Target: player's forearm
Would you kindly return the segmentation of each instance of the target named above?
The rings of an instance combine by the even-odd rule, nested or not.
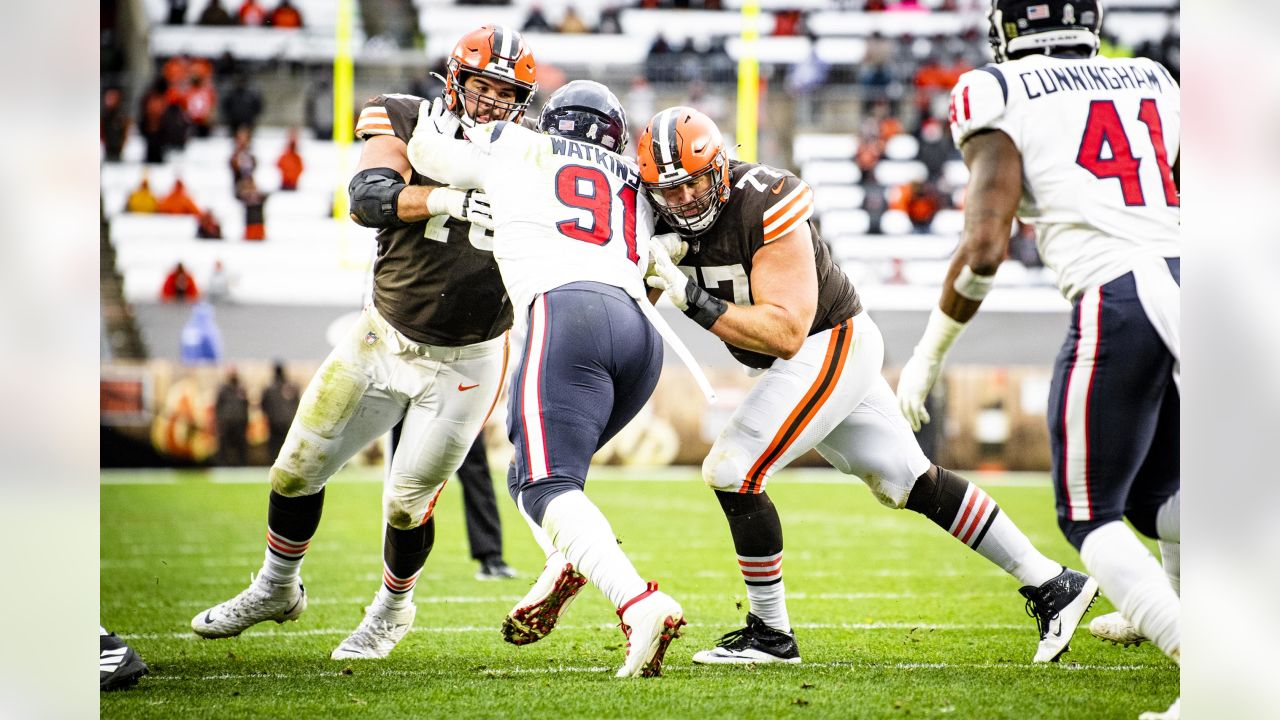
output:
[[[427,201],[430,194],[435,188],[431,186],[415,185],[408,185],[399,195],[397,207],[397,215],[403,222],[410,223],[425,220],[431,216],[427,208]]]
[[[709,330],[728,344],[747,350],[785,359],[789,359],[797,353],[808,335],[809,323],[776,305],[758,305],[744,306],[729,304],[727,310]]]

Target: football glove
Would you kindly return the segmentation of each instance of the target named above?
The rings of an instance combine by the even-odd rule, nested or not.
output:
[[[411,165],[420,173],[430,176],[430,172],[424,172],[430,165],[432,142],[438,142],[440,138],[455,139],[459,123],[458,119],[444,107],[443,100],[438,98],[434,101],[423,101],[420,106],[417,123],[413,135],[408,142],[407,155]]]
[[[480,190],[460,190],[448,187],[437,187],[432,189],[427,200],[427,210],[432,215],[446,214],[457,219],[478,225],[488,230],[494,230],[491,208],[486,194]]]
[[[900,409],[914,431],[918,431],[923,424],[927,424],[931,419],[924,407],[925,401],[938,376],[947,352],[966,325],[953,319],[936,306],[931,313],[924,333],[914,349],[911,357],[903,368],[898,383],[896,393]]]
[[[650,241],[650,252],[651,262],[646,281],[649,286],[663,291],[671,302],[682,311],[688,311],[688,286],[691,281],[676,265],[668,254],[665,244],[658,239],[664,236],[653,236]]]

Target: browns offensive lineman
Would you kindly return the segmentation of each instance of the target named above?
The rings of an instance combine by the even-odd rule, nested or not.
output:
[[[324,361],[306,390],[282,449],[271,470],[266,557],[261,571],[247,590],[193,618],[193,631],[205,638],[231,637],[259,622],[295,620],[306,607],[306,593],[300,577],[301,561],[320,520],[325,483],[348,459],[398,423],[403,425],[384,489],[384,570],[382,584],[359,627],[331,653],[333,659],[386,657],[408,631],[416,613],[411,592],[434,542],[433,507],[447,479],[456,471],[500,395],[507,359],[507,334],[513,315],[492,252],[492,226],[482,194],[451,189],[413,171],[406,152],[423,98],[388,93],[366,102],[355,130],[366,141],[349,190],[354,221],[378,229],[373,298],[356,325]],[[519,33],[502,27],[484,26],[462,37],[448,60],[444,102],[465,127],[496,120],[520,121],[537,88],[535,61]]]
[[[782,572],[783,538],[780,516],[765,490],[769,477],[812,447],[841,472],[861,477],[881,504],[919,512],[1019,580],[1041,633],[1034,661],[1057,661],[1098,590],[1095,581],[1043,556],[983,490],[952,472],[932,464],[919,447],[881,373],[884,341],[847,277],[834,263],[812,224],[812,191],[792,173],[763,165],[728,160],[720,132],[711,119],[689,107],[673,107],[655,114],[638,143],[641,179],[661,219],[690,243],[678,266],[654,243],[656,274],[648,278],[685,314],[723,340],[735,359],[761,376],[703,461],[703,479],[715,492],[729,525],[750,605],[745,627],[725,635],[714,648],[694,654],[695,663],[801,662],[786,607]]]

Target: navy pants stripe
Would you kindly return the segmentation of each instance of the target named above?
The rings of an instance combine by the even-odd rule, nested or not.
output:
[[[1179,393],[1173,378],[1175,358],[1159,336],[1139,298],[1132,272],[1101,286],[1086,290],[1074,303],[1072,324],[1055,363],[1048,414],[1052,456],[1052,470],[1060,525],[1077,548],[1092,528],[1137,512],[1145,516],[1180,488],[1179,451]],[[1180,275],[1178,259],[1166,261],[1175,281]]]
[[[564,490],[583,489],[592,456],[637,414],[652,394],[661,370],[663,351],[661,338],[634,301],[619,288],[594,282],[576,282],[540,295],[529,308],[528,337],[514,371],[508,410],[508,435],[516,450],[508,481],[513,499],[523,494],[524,509],[539,523],[545,503]]]

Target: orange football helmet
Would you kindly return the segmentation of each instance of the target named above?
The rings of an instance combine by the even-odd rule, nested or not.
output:
[[[446,70],[444,98],[448,109],[455,113],[466,127],[475,126],[475,120],[468,114],[465,99],[481,100],[479,95],[465,88],[465,82],[471,75],[478,75],[512,85],[517,89],[517,100],[513,102],[484,98],[509,121],[519,122],[537,90],[536,63],[519,32],[506,27],[486,25],[464,35],[456,44],[446,64]]]
[[[691,236],[701,234],[711,227],[730,195],[729,163],[723,138],[715,122],[698,110],[682,105],[661,111],[653,117],[639,139],[637,150],[641,179],[659,214],[679,233]]]

